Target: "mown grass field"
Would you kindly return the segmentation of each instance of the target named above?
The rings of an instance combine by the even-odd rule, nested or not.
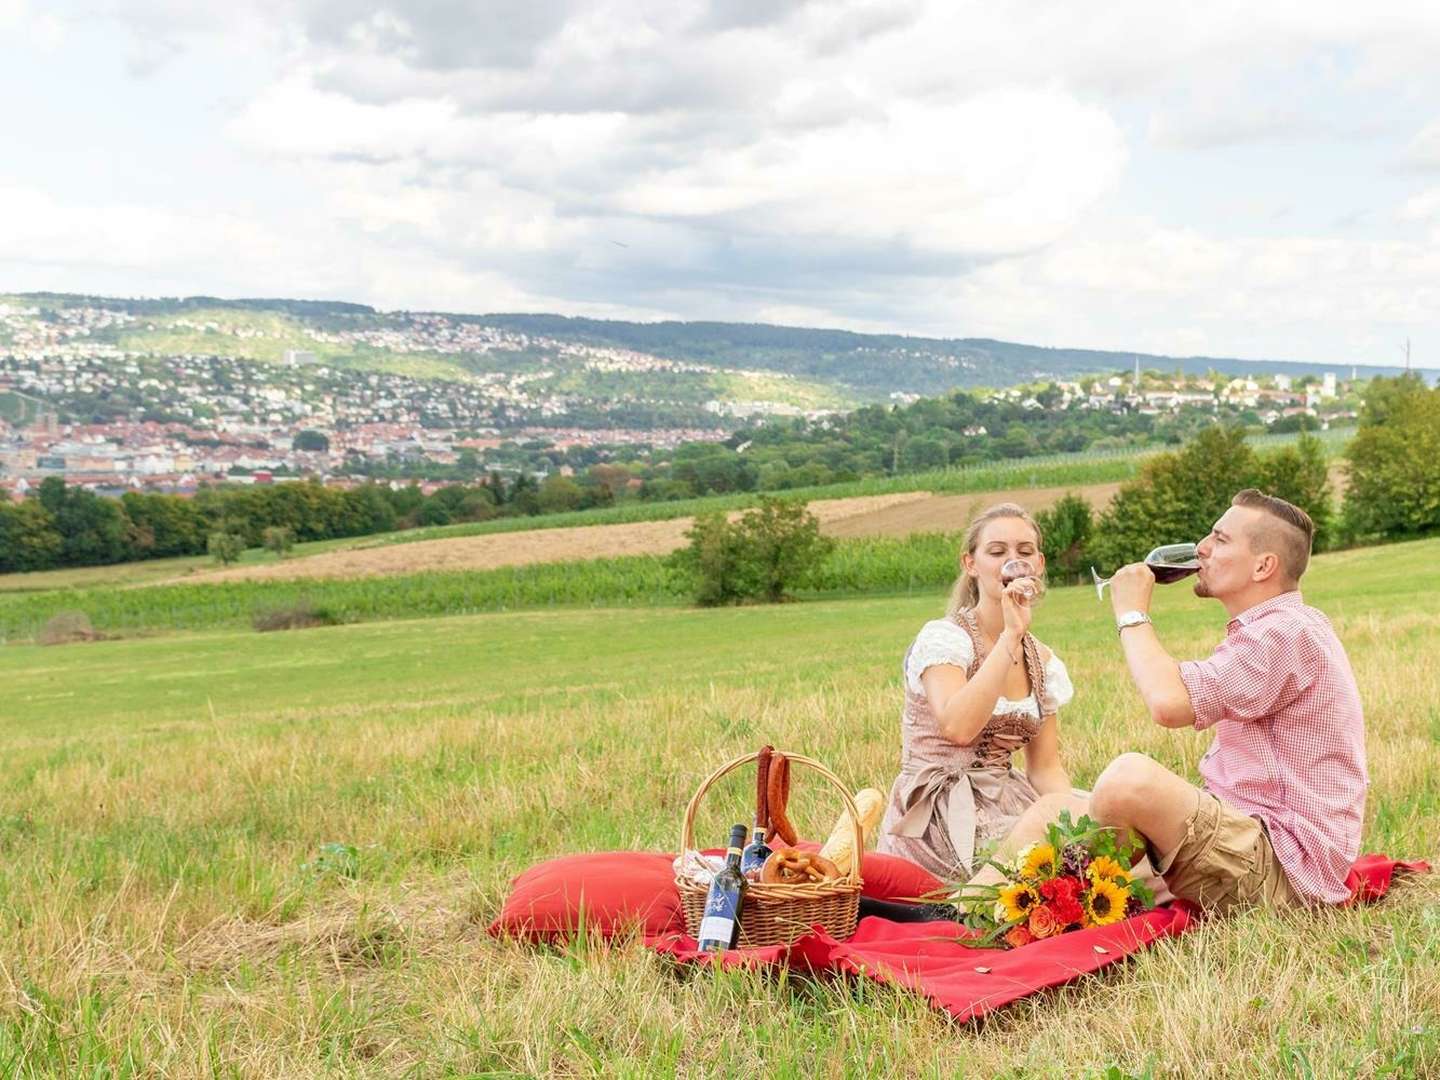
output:
[[[676,971],[635,944],[538,949],[485,935],[513,874],[546,855],[613,848],[673,849],[683,804],[712,766],[765,740],[818,756],[855,786],[889,784],[898,754],[899,659],[912,634],[944,601],[935,595],[797,603],[774,608],[565,610],[373,623],[267,635],[227,631],[0,652],[0,1075],[29,1076],[766,1075],[789,1076],[1422,1076],[1440,1073],[1440,882],[1420,878],[1376,908],[1298,916],[1243,915],[1149,950],[1110,974],[1020,1003],[978,1026],[957,1026],[914,996],[865,983]],[[1367,704],[1372,787],[1365,848],[1434,858],[1440,821],[1439,540],[1320,556],[1307,580],[1306,598],[1329,612],[1349,649]],[[1087,785],[1115,753],[1136,748],[1190,772],[1210,738],[1150,727],[1124,674],[1108,612],[1088,589],[1060,589],[1047,598],[1036,631],[1067,660],[1079,694],[1061,718],[1073,781]],[[1179,654],[1204,654],[1223,631],[1223,611],[1177,587],[1161,590],[1155,612],[1163,638]],[[716,837],[744,812],[745,782],[719,789],[698,822],[701,837]],[[795,817],[813,833],[829,828],[834,799],[797,775]]]
[[[543,608],[591,606],[680,605],[689,601],[691,583],[662,556],[643,555],[498,568],[486,571],[436,571],[380,577],[266,581],[228,581],[133,588],[121,585],[0,593],[0,643],[35,640],[48,619],[63,612],[82,612],[100,632],[112,636],[245,627],[265,612],[302,606],[324,614],[328,621],[345,623]],[[841,540],[816,570],[803,596],[931,591],[946,584],[954,574],[956,540],[942,534],[916,534],[903,538],[856,538]]]

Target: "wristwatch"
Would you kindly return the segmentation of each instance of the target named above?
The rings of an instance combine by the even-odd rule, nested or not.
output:
[[[1152,620],[1148,613],[1138,610],[1130,610],[1118,615],[1116,622],[1117,633],[1121,632],[1128,627],[1152,623]]]

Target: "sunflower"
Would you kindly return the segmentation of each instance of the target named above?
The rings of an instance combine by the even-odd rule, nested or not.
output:
[[[1019,852],[1016,858],[1016,869],[1020,877],[1029,880],[1038,880],[1053,877],[1056,872],[1056,850],[1051,844],[1043,842],[1029,844]]]
[[[1113,881],[1123,887],[1129,884],[1130,878],[1129,872],[1116,860],[1107,856],[1098,856],[1093,860],[1088,868],[1088,874],[1093,882],[1104,880]]]
[[[1097,879],[1086,894],[1084,900],[1084,905],[1089,925],[1106,925],[1120,920],[1125,917],[1127,903],[1130,895],[1128,889],[1110,879]]]
[[[1041,898],[1032,886],[1023,882],[1004,885],[999,891],[997,903],[997,912],[1004,912],[1004,921],[1011,922],[1025,919]]]

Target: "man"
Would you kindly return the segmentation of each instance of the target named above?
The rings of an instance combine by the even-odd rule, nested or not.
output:
[[[1155,578],[1143,563],[1124,567],[1112,578],[1112,600],[1128,669],[1154,721],[1167,728],[1216,729],[1214,741],[1199,763],[1203,786],[1194,786],[1143,754],[1125,753],[1110,764],[1097,780],[1089,805],[1092,819],[1141,834],[1170,891],[1217,912],[1241,905],[1282,906],[1341,902],[1349,896],[1344,880],[1358,852],[1367,780],[1361,701],[1347,655],[1324,614],[1304,604],[1298,587],[1310,555],[1315,525],[1302,509],[1251,488],[1239,493],[1200,545],[1195,594],[1219,600],[1230,616],[1225,638],[1207,660],[1176,662],[1165,649],[1148,614]]]

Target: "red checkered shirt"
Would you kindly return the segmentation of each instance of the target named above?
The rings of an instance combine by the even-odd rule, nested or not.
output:
[[[1196,730],[1216,726],[1215,739],[1199,763],[1206,791],[1265,824],[1278,861],[1298,894],[1312,902],[1341,902],[1347,898],[1346,875],[1358,854],[1368,777],[1360,696],[1347,655],[1325,614],[1304,604],[1299,591],[1290,591],[1251,607],[1228,622],[1226,637],[1208,659],[1178,665],[1196,717]]]

